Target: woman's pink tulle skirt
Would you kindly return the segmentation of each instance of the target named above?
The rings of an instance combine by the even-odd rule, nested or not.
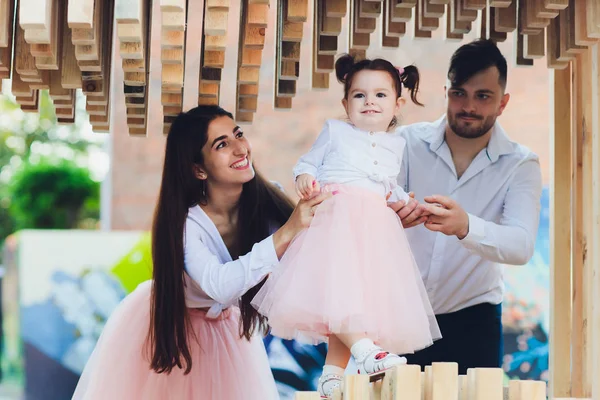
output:
[[[388,351],[399,354],[408,354],[429,346],[441,335],[423,283],[399,218],[388,206],[384,198],[373,192],[348,185],[329,185],[322,189],[339,193],[318,206],[311,226],[295,238],[282,258],[280,264],[251,302],[261,314],[268,316],[273,335],[315,344],[327,341],[329,334],[364,334]]]
[[[238,308],[231,308],[223,312],[218,319],[208,319],[202,311],[189,308],[192,327],[200,342],[191,339],[192,369],[188,375],[184,375],[182,370],[177,369],[168,374],[156,374],[150,369],[144,348],[150,320],[149,316],[151,281],[143,283],[121,303],[109,319],[80,379],[73,398],[79,400],[129,400],[140,399],[181,400],[196,399],[200,400],[279,399],[275,383],[261,338],[256,337],[250,342],[239,337]]]

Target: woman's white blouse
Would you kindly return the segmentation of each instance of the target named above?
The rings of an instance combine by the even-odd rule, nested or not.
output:
[[[272,235],[254,245],[251,251],[233,261],[228,250],[213,222],[199,206],[193,206],[189,210],[185,225],[184,240],[184,256],[186,276],[186,306],[193,308],[210,308],[207,316],[213,318],[219,315],[222,310],[237,303],[238,299],[248,290],[260,282],[279,262],[274,246]]]

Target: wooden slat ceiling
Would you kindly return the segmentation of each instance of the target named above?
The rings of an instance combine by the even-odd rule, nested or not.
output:
[[[399,47],[399,37],[430,38],[434,30],[443,29],[445,40],[459,40],[473,29],[481,29],[477,36],[492,38],[499,42],[507,40],[507,33],[515,33],[514,59],[519,66],[533,65],[533,59],[546,57],[549,68],[565,68],[575,55],[600,40],[600,1],[595,0],[239,0],[241,9],[237,62],[235,118],[241,122],[252,122],[256,110],[259,90],[259,71],[264,61],[262,55],[266,31],[273,29],[276,44],[273,107],[277,109],[292,109],[300,67],[300,56],[305,22],[312,22],[311,79],[313,89],[327,89],[334,67],[335,55],[347,50],[360,58],[370,46]],[[121,57],[124,78],[122,88],[127,110],[127,122],[130,135],[146,135],[148,114],[148,84],[150,57],[160,57],[149,52],[153,2],[146,0],[0,0],[0,78],[12,78],[12,92],[24,111],[37,112],[39,90],[48,90],[56,109],[59,123],[74,123],[77,88],[86,96],[86,107],[94,132],[108,132],[110,127],[110,78],[113,40],[117,41],[117,48]],[[166,134],[173,119],[182,110],[186,45],[198,46],[201,56],[197,104],[218,104],[227,42],[230,0],[205,0],[202,21],[187,21],[188,0],[160,0],[160,30],[161,100]],[[194,43],[186,43],[185,28],[188,23],[202,23],[203,36]],[[273,27],[268,26],[269,7],[276,7],[277,18]],[[349,38],[341,38],[342,21],[349,24]],[[374,35],[378,22],[381,26],[379,38]]]

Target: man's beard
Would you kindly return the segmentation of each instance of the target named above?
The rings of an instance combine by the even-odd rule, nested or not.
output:
[[[460,113],[453,115],[449,114],[448,123],[453,132],[460,137],[468,139],[476,139],[486,134],[493,126],[496,120],[496,116],[489,116],[485,118],[481,116],[472,114]],[[463,122],[464,125],[460,126],[458,119],[462,117],[469,117],[484,121],[482,125],[476,126],[468,125]]]

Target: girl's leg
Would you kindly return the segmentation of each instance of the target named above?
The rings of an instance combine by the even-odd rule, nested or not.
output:
[[[341,386],[345,369],[351,355],[349,348],[340,341],[336,335],[330,335],[328,343],[328,350],[323,371],[318,383],[318,391],[323,398],[331,397],[335,388]]]
[[[336,335],[332,335],[329,337],[328,350],[327,355],[325,361],[325,365],[331,365],[336,366],[340,368],[345,369],[349,361],[351,354],[349,347],[344,344]]]

